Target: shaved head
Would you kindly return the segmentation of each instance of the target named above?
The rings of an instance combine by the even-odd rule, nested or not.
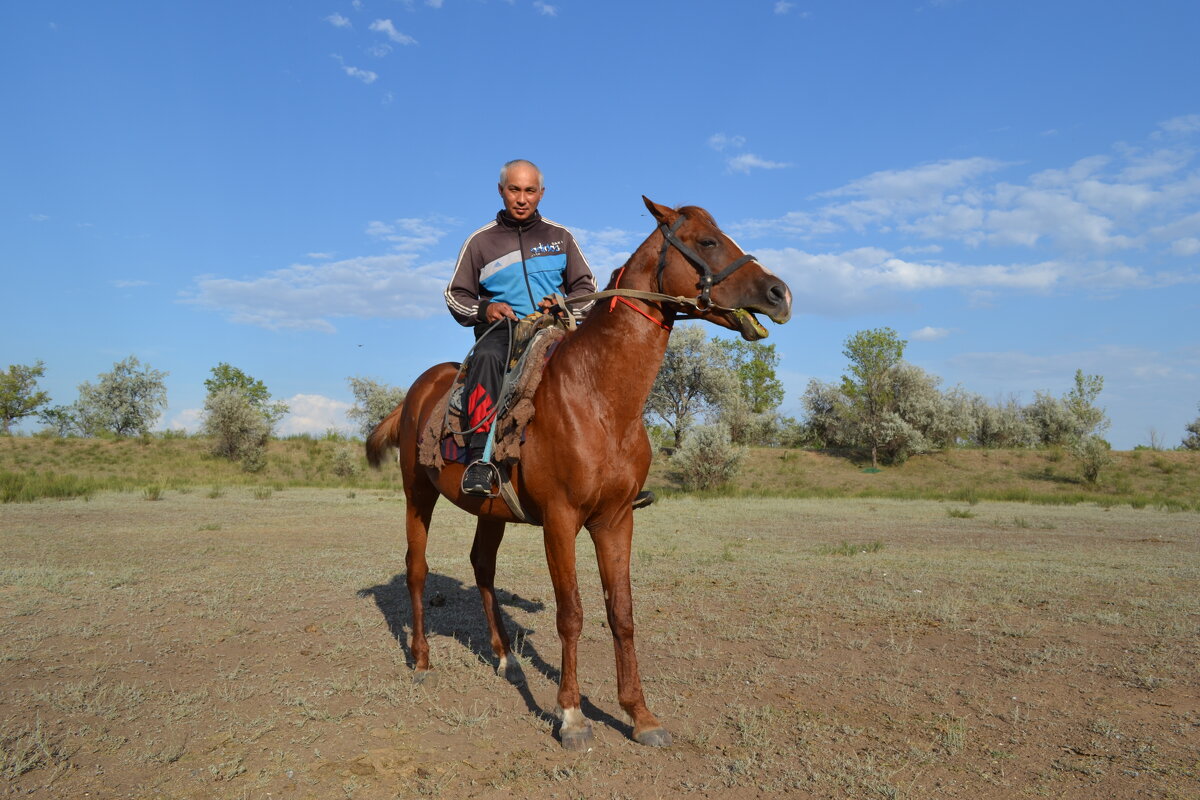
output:
[[[536,174],[539,189],[544,189],[544,178],[540,169],[537,165],[530,161],[522,159],[518,159],[507,162],[503,165],[500,171],[499,180],[499,185],[504,186],[507,182],[510,168],[521,166],[532,169]]]

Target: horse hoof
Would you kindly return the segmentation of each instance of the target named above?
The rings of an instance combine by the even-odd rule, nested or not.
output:
[[[673,741],[671,736],[667,730],[663,728],[657,728],[645,731],[636,735],[635,739],[639,744],[651,747],[668,747],[672,745]]]
[[[412,680],[414,685],[430,688],[435,687],[438,683],[439,679],[437,673],[431,670],[423,670],[415,672]]]
[[[593,742],[593,733],[590,725],[581,728],[567,729],[560,730],[560,738],[562,746],[565,750],[576,751],[586,751],[592,748]]]
[[[506,666],[503,672],[503,676],[507,682],[515,686],[521,686],[526,684],[526,677],[520,665],[514,662],[509,662]]]

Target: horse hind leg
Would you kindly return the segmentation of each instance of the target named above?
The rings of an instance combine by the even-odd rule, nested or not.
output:
[[[581,711],[581,697],[577,677],[577,653],[583,615],[577,580],[575,556],[575,538],[580,526],[577,519],[551,510],[543,527],[547,560],[554,589],[557,609],[556,622],[562,650],[560,682],[557,697],[558,713],[561,720],[559,735],[562,746],[567,750],[586,751],[593,743],[592,725]]]
[[[414,683],[423,684],[432,683],[430,670],[429,647],[426,639],[423,598],[428,569],[426,554],[429,526],[439,494],[423,470],[419,468],[405,474],[406,520],[407,553],[405,558],[406,566],[406,582],[409,593],[412,613],[411,652],[414,662]]]
[[[503,623],[503,618],[496,594],[494,584],[497,552],[505,531],[505,522],[480,518],[477,523],[475,537],[470,556],[485,616],[489,629],[492,649],[498,660],[498,671],[511,683],[518,685],[525,683],[524,673],[512,654],[511,644]]]

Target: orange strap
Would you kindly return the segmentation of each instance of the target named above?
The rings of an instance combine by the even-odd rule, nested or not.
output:
[[[666,331],[671,332],[672,328],[668,325],[661,321],[652,317],[643,310],[629,302],[626,298],[618,296],[614,296],[610,302],[609,312],[611,313],[615,308],[617,303],[619,302],[645,317]],[[623,265],[613,286],[618,289],[625,268]]]

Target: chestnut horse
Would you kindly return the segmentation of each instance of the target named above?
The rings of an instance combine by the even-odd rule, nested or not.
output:
[[[586,526],[594,543],[615,650],[619,704],[632,720],[634,740],[645,745],[667,746],[672,738],[646,706],[635,653],[630,574],[634,500],[646,479],[652,454],[642,412],[665,353],[672,324],[677,317],[699,318],[739,332],[748,341],[767,336],[754,311],[782,324],[791,317],[791,294],[788,286],[745,253],[720,230],[709,213],[698,207],[667,208],[642,198],[659,225],[616,273],[583,324],[563,340],[546,366],[534,398],[536,413],[529,424],[511,480],[523,508],[542,523],[545,549],[557,607],[557,627],[562,649],[558,700],[561,745],[569,749],[586,749],[592,741],[591,725],[582,712],[577,675],[577,644],[583,622],[574,551],[578,532]],[[398,447],[406,501],[407,582],[412,608],[411,650],[419,682],[431,669],[424,627],[423,591],[427,574],[426,547],[431,515],[440,494],[478,518],[471,559],[495,654],[506,677],[518,682],[521,668],[509,660],[510,644],[494,589],[496,554],[508,522],[520,521],[501,498],[481,498],[461,493],[462,464],[448,463],[439,472],[418,464],[418,439],[430,412],[456,378],[457,364],[443,363],[428,370],[415,381],[402,404],[377,426],[366,442],[368,460],[377,467],[390,446]]]

